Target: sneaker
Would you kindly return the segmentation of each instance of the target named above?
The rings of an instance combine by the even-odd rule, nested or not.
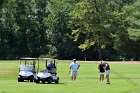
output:
[[[74,80],[73,82],[75,83],[77,81]]]
[[[99,80],[98,82],[101,83],[103,82]]]
[[[108,84],[110,84],[110,82],[105,83]]]
[[[101,83],[104,83],[102,80]]]
[[[69,81],[72,83],[74,81]]]

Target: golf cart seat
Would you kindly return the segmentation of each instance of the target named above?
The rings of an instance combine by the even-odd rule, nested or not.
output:
[[[44,68],[41,72],[46,72],[44,73],[48,72],[48,69]]]
[[[56,68],[53,68],[50,70],[47,71],[52,74],[56,74]]]

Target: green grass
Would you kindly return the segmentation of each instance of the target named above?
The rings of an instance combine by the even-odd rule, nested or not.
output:
[[[57,72],[60,78],[60,84],[39,84],[27,82],[22,82],[18,83],[17,80],[18,73],[19,61],[0,61],[0,93],[139,93],[140,89],[140,70],[139,72],[140,65],[138,64],[110,64],[111,70],[111,74],[110,78],[111,84],[109,85],[98,83],[98,71],[97,66],[99,65],[95,63],[81,62],[80,63],[81,67],[80,67],[78,75],[77,82],[73,83],[70,82],[70,77],[68,73],[69,69],[70,62],[69,61],[65,62],[63,61],[59,61],[57,65],[59,67],[58,68]],[[42,68],[44,67],[43,63],[39,64],[43,67]]]

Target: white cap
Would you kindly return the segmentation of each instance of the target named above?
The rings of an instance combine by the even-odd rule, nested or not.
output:
[[[76,59],[72,59],[75,61],[76,61]]]

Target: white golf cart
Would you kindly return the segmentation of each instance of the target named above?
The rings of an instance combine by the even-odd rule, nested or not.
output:
[[[37,74],[37,80],[36,78],[35,82],[38,83],[41,81],[43,83],[48,82],[49,84],[54,83],[59,83],[59,77],[57,76],[56,69],[57,69],[56,66],[56,60],[58,59],[44,58],[39,58],[40,61],[45,61],[46,63],[45,62],[45,67],[41,72]],[[48,67],[48,61],[51,61],[53,63],[54,67],[50,69]]]
[[[20,58],[20,64],[19,69],[18,82],[24,82],[24,80],[28,80],[28,81],[32,82],[36,79],[34,78],[37,78],[36,74],[36,70],[35,65],[36,65],[36,61],[38,61],[38,59],[36,58]]]

